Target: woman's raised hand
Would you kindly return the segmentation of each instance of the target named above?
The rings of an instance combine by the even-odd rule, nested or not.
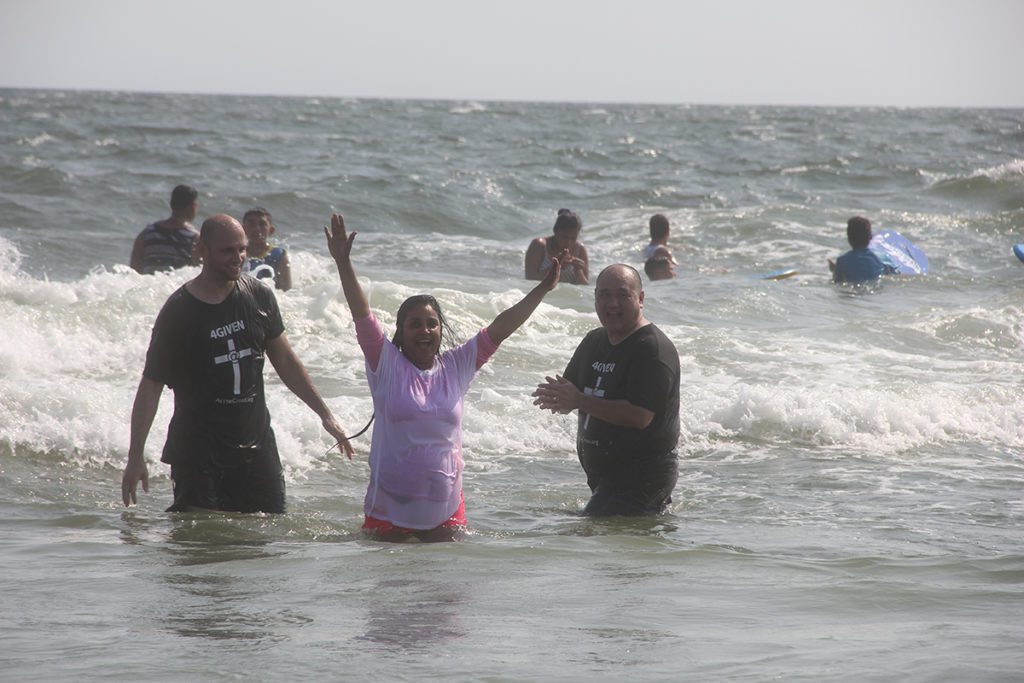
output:
[[[564,250],[559,256],[553,260],[551,266],[540,283],[549,291],[553,290],[559,281],[561,274],[561,270],[563,266],[563,259],[570,258],[568,250]]]
[[[324,230],[329,250],[332,256],[337,263],[349,261],[354,239],[358,233],[354,231],[349,234],[346,230],[344,219],[341,214],[336,213],[331,215],[331,226],[330,231],[325,225]]]

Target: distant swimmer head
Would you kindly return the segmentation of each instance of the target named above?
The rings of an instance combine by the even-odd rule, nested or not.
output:
[[[663,257],[650,258],[645,262],[644,269],[645,273],[651,281],[676,278],[676,273],[673,263],[667,258]]]
[[[256,207],[245,212],[242,223],[250,244],[250,251],[261,258],[267,247],[269,238],[274,234],[275,230],[270,212],[266,209],[261,207]]]
[[[266,208],[260,207],[255,207],[248,210],[244,213],[242,222],[244,227],[245,223],[258,218],[262,218],[269,224],[273,224],[271,213]]]
[[[870,243],[872,236],[872,227],[871,223],[868,219],[861,216],[855,216],[849,219],[847,226],[847,235],[849,244],[853,248],[866,248]]]
[[[558,209],[556,220],[553,228],[556,232],[566,230],[570,231],[575,230],[577,233],[582,227],[582,222],[578,214],[568,209]]]
[[[178,215],[187,215],[187,220],[193,220],[198,210],[198,192],[194,187],[187,185],[178,185],[173,190],[171,195],[170,204],[173,214]]]
[[[665,241],[669,238],[670,226],[668,218],[662,214],[654,214],[649,221],[649,225],[650,237],[652,241],[657,242]]]
[[[561,248],[568,248],[576,242],[577,242],[582,228],[582,222],[579,216],[574,212],[568,209],[559,209],[553,229],[554,234]]]

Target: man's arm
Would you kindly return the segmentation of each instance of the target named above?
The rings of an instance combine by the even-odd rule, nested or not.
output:
[[[539,385],[533,395],[536,399],[533,403],[543,409],[558,413],[567,413],[573,410],[580,410],[608,423],[638,430],[646,428],[654,419],[655,413],[645,408],[635,405],[624,399],[606,399],[582,392],[577,387],[559,374],[554,378],[546,377],[545,382]]]
[[[122,498],[125,506],[137,503],[136,492],[137,485],[141,481],[144,492],[149,493],[148,470],[144,458],[144,450],[146,441],[158,408],[164,385],[157,381],[143,376],[138,387],[132,410],[130,429],[130,442],[127,462],[122,477]]]
[[[353,450],[342,428],[337,424],[331,411],[322,399],[312,382],[304,366],[294,352],[284,333],[267,342],[266,353],[276,371],[288,389],[299,398],[320,417],[325,430],[338,441],[351,460]]]

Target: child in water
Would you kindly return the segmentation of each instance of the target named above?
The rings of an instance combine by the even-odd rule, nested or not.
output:
[[[872,225],[868,219],[860,216],[855,216],[849,219],[847,226],[847,236],[851,249],[833,262],[830,258],[828,261],[834,283],[858,284],[876,281],[880,276],[892,274],[896,271],[892,266],[884,263],[869,247],[872,237]]]
[[[661,214],[654,214],[649,221],[650,243],[643,249],[643,256],[645,263],[644,268],[645,272],[651,280],[669,279],[676,277],[675,268],[676,262],[668,244],[670,232],[670,225],[667,217]]]
[[[275,231],[270,212],[264,208],[252,208],[245,213],[242,221],[244,230],[249,241],[247,258],[243,270],[260,279],[273,278],[277,290],[286,291],[292,287],[290,263],[286,250],[282,247],[274,247],[268,241]]]

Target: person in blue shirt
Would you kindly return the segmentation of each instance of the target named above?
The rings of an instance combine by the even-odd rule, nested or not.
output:
[[[869,249],[869,244],[872,238],[872,227],[869,220],[859,215],[849,219],[847,226],[847,235],[851,250],[829,263],[834,283],[845,283],[856,284],[877,280],[882,274],[891,274],[895,272],[891,266],[884,264],[874,252]]]

